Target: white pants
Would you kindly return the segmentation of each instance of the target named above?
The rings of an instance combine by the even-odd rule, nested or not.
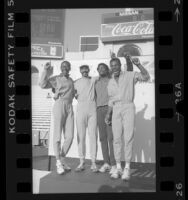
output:
[[[96,103],[94,102],[79,102],[77,106],[77,116],[76,120],[77,130],[78,150],[78,152],[80,159],[85,159],[86,151],[86,128],[88,128],[89,141],[90,147],[90,156],[92,161],[94,161],[96,160],[97,148],[97,120],[96,107]]]
[[[72,102],[70,102],[63,100],[60,98],[55,101],[53,108],[54,127],[53,134],[53,140],[54,152],[57,158],[59,154],[60,155],[64,157],[65,157],[69,150],[71,146],[73,140],[74,132],[74,117],[72,105]],[[59,150],[60,152],[58,145],[61,141],[62,133],[63,131],[64,137],[64,142],[60,153]]]
[[[131,104],[118,104],[113,106],[112,124],[113,138],[114,154],[116,162],[120,162],[121,160],[122,139],[122,135],[123,133],[124,144],[125,142],[124,150],[124,154],[125,162],[130,162],[132,157],[133,136],[134,129],[135,111],[135,107],[134,103],[129,103]]]

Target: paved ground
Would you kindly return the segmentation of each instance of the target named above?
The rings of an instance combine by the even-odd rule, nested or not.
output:
[[[108,173],[95,173],[91,172],[90,167],[90,160],[86,160],[86,170],[80,173],[73,172],[79,162],[78,158],[67,158],[67,163],[72,167],[72,171],[61,176],[57,175],[55,171],[55,159],[56,158],[52,157],[51,162],[51,172],[49,173],[47,172],[48,168],[49,158],[47,155],[47,149],[38,147],[33,150],[33,169],[35,169],[33,175],[35,176],[33,177],[35,188],[35,192],[46,193],[66,193],[99,192],[155,192],[155,165],[146,163],[131,163],[131,180],[128,182],[124,182],[120,179],[116,180],[111,179]],[[102,165],[102,161],[97,161],[97,165],[100,167]],[[40,182],[40,188],[38,187]],[[124,163],[122,163],[123,168]]]

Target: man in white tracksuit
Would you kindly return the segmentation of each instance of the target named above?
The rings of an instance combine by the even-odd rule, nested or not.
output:
[[[133,101],[134,99],[134,84],[138,81],[147,81],[149,78],[149,74],[145,68],[141,65],[138,58],[131,59],[133,64],[134,64],[139,68],[140,72],[131,71],[127,71],[121,72],[121,61],[117,58],[113,58],[110,62],[110,66],[113,74],[107,86],[109,98],[109,102],[108,104],[109,108],[107,114],[105,118],[106,123],[108,123],[112,120],[113,142],[114,150],[114,154],[116,162],[116,169],[111,176],[113,178],[117,178],[121,175],[122,180],[130,180],[130,165],[132,154],[133,137],[135,112],[135,106]],[[122,138],[122,134],[124,141],[125,145],[124,149],[125,167],[123,172],[121,166],[121,160]],[[111,115],[112,112],[112,117]]]
[[[95,83],[97,79],[97,77],[92,78],[88,76],[89,72],[89,66],[87,65],[83,65],[80,67],[80,71],[83,77],[77,80],[76,80],[74,84],[77,101],[78,101],[77,108],[76,120],[77,130],[78,148],[78,152],[80,160],[80,164],[77,167],[75,171],[79,172],[85,169],[84,164],[85,157],[86,153],[86,148],[85,144],[86,140],[86,129],[88,129],[89,140],[90,150],[91,161],[92,161],[91,169],[94,173],[98,171],[95,161],[96,163],[97,147],[97,119],[96,106],[95,87]]]
[[[74,132],[74,117],[72,105],[72,101],[74,97],[74,84],[73,80],[69,77],[69,73],[71,68],[71,64],[67,61],[63,61],[61,64],[61,72],[59,75],[50,77],[50,73],[52,68],[49,63],[46,64],[42,73],[39,84],[41,88],[46,89],[52,88],[55,93],[54,97],[55,101],[52,112],[54,124],[53,135],[53,144],[56,161],[57,172],[58,174],[62,174],[66,171],[70,171],[71,169],[67,164],[65,161],[65,157],[69,150],[71,146],[73,140]],[[62,133],[63,131],[64,138],[64,142],[62,148],[61,147],[61,141]]]

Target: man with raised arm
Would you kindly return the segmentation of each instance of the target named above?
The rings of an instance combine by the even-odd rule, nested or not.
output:
[[[99,133],[103,158],[104,159],[104,163],[99,170],[100,172],[104,172],[109,171],[110,174],[112,174],[116,166],[116,164],[114,156],[113,141],[113,137],[111,124],[109,125],[105,123],[105,116],[108,110],[108,102],[109,100],[107,88],[108,83],[111,77],[110,72],[108,66],[104,63],[99,63],[97,69],[97,70],[99,74],[99,78],[96,83],[95,88],[96,93],[97,113],[97,122]],[[133,65],[131,61],[130,60],[130,56],[127,52],[126,54],[125,52],[124,57],[125,58],[127,67],[123,70],[132,71],[133,71]],[[112,52],[111,54],[111,58],[116,58],[116,54]]]
[[[71,68],[71,64],[67,61],[63,61],[61,64],[61,74],[54,76],[50,77],[50,72],[52,68],[50,65],[50,63],[46,63],[43,70],[39,84],[41,88],[45,89],[52,88],[55,93],[54,97],[55,101],[52,112],[54,124],[53,135],[53,146],[56,159],[56,163],[57,171],[58,174],[62,174],[66,171],[70,171],[71,169],[67,164],[65,161],[65,157],[69,150],[72,143],[74,132],[74,117],[72,105],[72,101],[74,97],[74,85],[73,80],[69,77],[69,73]],[[61,150],[61,142],[62,130],[64,134],[64,142]]]
[[[117,58],[112,58],[110,61],[110,65],[112,72],[112,77],[108,84],[108,90],[109,100],[108,104],[109,108],[105,118],[106,123],[109,124],[112,118],[113,143],[115,159],[116,161],[116,169],[111,175],[112,178],[117,178],[121,175],[122,180],[130,180],[130,164],[132,156],[133,134],[134,128],[135,110],[135,106],[133,101],[134,99],[134,86],[137,81],[148,81],[150,77],[147,71],[141,64],[138,58],[131,59],[133,64],[137,66],[140,72],[130,71],[121,71],[121,61]],[[122,171],[121,162],[122,137],[123,134],[124,143],[125,143],[124,151],[125,167]]]

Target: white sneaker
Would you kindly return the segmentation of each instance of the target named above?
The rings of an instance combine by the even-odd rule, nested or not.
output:
[[[84,162],[82,163],[81,163],[77,166],[75,170],[76,172],[80,172],[84,170],[85,170],[85,166]]]
[[[92,172],[98,172],[99,171],[96,164],[94,163],[92,163],[91,168]]]
[[[109,174],[111,175],[114,171],[116,169],[116,165],[115,165],[111,167]]]
[[[122,180],[130,180],[130,169],[129,168],[125,168],[121,177]]]
[[[109,164],[105,163],[105,165],[104,163],[100,169],[98,170],[103,173],[110,170],[111,168]]]
[[[122,169],[120,168],[121,169],[116,168],[111,175],[111,178],[115,178],[115,179],[119,178],[122,174]]]
[[[57,172],[59,175],[64,173],[65,171],[63,167],[63,166],[60,161],[56,161]]]

